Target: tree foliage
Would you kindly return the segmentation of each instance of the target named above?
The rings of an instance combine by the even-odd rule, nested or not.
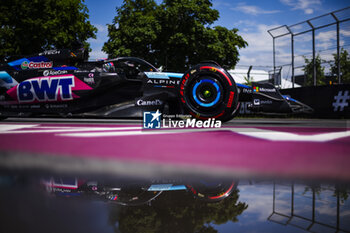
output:
[[[127,56],[135,56],[143,58],[158,66],[164,66],[167,70],[180,71],[184,71],[190,66],[195,64],[203,60],[214,60],[221,64],[226,65],[231,68],[235,66],[239,59],[238,49],[246,46],[247,44],[239,34],[237,29],[230,30],[220,26],[210,27],[219,17],[218,11],[212,8],[212,4],[210,0],[165,0],[158,6],[154,0],[125,0],[122,6],[117,8],[117,15],[114,19],[112,24],[108,25],[109,39],[105,44],[103,49],[110,57]]]
[[[131,56],[142,57],[149,52],[151,43],[156,39],[160,29],[159,23],[156,19],[154,13],[158,7],[154,1],[144,0],[137,0],[135,1],[125,1],[123,5],[119,8],[117,8],[117,16],[115,17],[112,25],[108,25],[108,30],[110,39],[104,46],[103,50],[107,52],[111,56]]]
[[[215,203],[209,203],[193,197],[190,193],[176,192],[172,192],[164,193],[154,200],[151,205],[134,206],[111,209],[109,220],[113,226],[118,221],[119,231],[124,233],[135,232],[166,232],[209,233],[213,233],[218,232],[210,225],[213,224],[221,225],[229,221],[238,222],[238,216],[242,214],[248,207],[246,203],[238,201],[239,197],[238,190],[235,190],[230,196],[219,202]]]
[[[314,66],[313,61],[312,59],[308,59],[304,57],[305,63],[304,72],[306,80],[305,85],[308,86],[313,86],[314,84],[313,74]],[[319,55],[317,55],[315,59],[316,75],[316,85],[325,85],[325,71],[324,73],[325,68],[321,66],[322,62],[322,61]]]
[[[97,30],[88,20],[89,16],[87,7],[82,0],[34,0],[30,1],[12,0],[1,0],[0,9],[0,21],[1,25],[0,32],[0,58],[1,60],[10,55],[20,55],[36,53],[46,49],[61,48],[75,49],[83,44],[85,48],[89,47],[86,39],[95,38],[95,34]]]
[[[350,57],[348,51],[342,48],[340,54],[340,66],[341,82],[344,83],[350,83]],[[338,59],[337,54],[333,54],[334,59],[334,63],[331,63],[331,72],[333,76],[337,76],[338,66]]]

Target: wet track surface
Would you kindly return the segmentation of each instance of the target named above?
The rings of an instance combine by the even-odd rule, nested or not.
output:
[[[33,118],[11,118],[0,122],[0,232],[201,232],[350,232],[350,126],[347,120],[265,119],[236,119],[224,124],[219,129],[202,129],[190,128],[184,129],[164,128],[157,130],[144,130],[140,120],[120,120]]]
[[[139,232],[204,232],[208,233],[221,232],[350,232],[350,203],[348,197],[350,193],[349,186],[342,184],[334,184],[314,182],[305,182],[250,180],[240,180],[229,195],[220,201],[208,201],[193,195],[190,190],[170,190],[159,192],[149,192],[153,198],[148,197],[142,200],[150,200],[140,204],[129,204],[118,201],[123,194],[119,191],[115,191],[115,200],[108,200],[103,194],[83,193],[63,191],[62,187],[51,190],[40,186],[40,179],[16,176],[0,176],[0,203],[2,211],[0,213],[0,232],[87,232],[114,232],[118,233]],[[131,202],[144,197],[140,194],[134,195]],[[119,186],[114,182],[115,188]],[[134,193],[129,191],[129,196]]]

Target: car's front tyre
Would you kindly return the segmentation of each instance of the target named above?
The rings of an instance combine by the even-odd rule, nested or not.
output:
[[[182,78],[179,87],[180,100],[186,112],[187,112],[198,119],[205,120],[211,118],[223,121],[228,121],[234,116],[233,112],[235,111],[238,103],[238,94],[237,87],[234,80],[228,72],[216,64],[210,63],[204,63],[196,66],[187,71]]]

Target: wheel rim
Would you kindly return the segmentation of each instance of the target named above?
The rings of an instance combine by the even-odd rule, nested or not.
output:
[[[194,100],[199,106],[208,108],[213,106],[217,104],[218,103],[222,93],[218,84],[212,80],[205,78],[207,79],[202,79],[193,86],[192,92],[192,96]]]

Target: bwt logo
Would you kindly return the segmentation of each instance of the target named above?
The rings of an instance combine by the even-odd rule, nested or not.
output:
[[[161,114],[158,109],[156,112],[144,112],[143,115],[143,128],[148,129],[157,129],[161,128]]]
[[[37,78],[24,81],[20,83],[17,87],[17,94],[19,102],[32,102],[36,100],[40,102],[50,101],[65,100],[69,100],[73,99],[72,92],[72,87],[74,87],[74,76],[69,76],[67,77],[61,77],[53,78],[55,77],[49,78],[51,77],[43,78]]]

